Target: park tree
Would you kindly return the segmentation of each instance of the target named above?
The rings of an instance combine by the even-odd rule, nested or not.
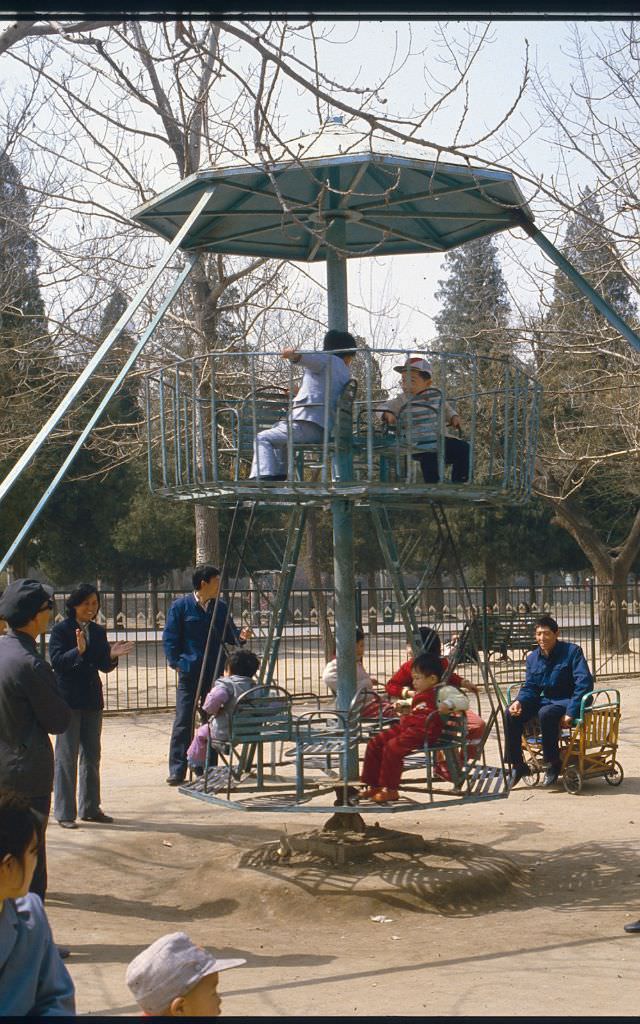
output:
[[[48,506],[46,523],[57,522],[58,528],[45,531],[39,544],[38,561],[48,576],[61,585],[77,582],[81,579],[107,578],[115,590],[115,615],[120,611],[123,587],[134,580],[134,567],[128,553],[123,553],[115,542],[115,531],[121,519],[125,517],[136,492],[141,486],[140,475],[131,459],[131,452],[138,450],[142,413],[139,401],[139,385],[136,377],[129,377],[112,399]],[[110,331],[128,304],[125,294],[117,285],[106,301],[97,321],[89,319],[68,358],[72,365],[82,364]],[[86,392],[82,408],[70,412],[65,424],[67,435],[73,437],[97,404],[106,382],[113,376],[132,344],[131,334],[126,330],[101,368],[100,374]]]
[[[35,236],[39,222],[39,212],[17,163],[4,152],[0,154],[0,479],[14,464],[16,451],[34,423],[43,419],[59,398],[64,374],[58,355],[52,345],[39,279],[39,254]],[[31,466],[11,494],[4,507],[0,525],[0,541],[6,548],[17,534],[24,519],[32,507],[34,496],[40,493],[46,479],[46,466]],[[35,559],[41,531],[22,543],[12,559],[15,575],[25,575],[29,562]]]
[[[447,253],[444,260],[445,277],[440,281],[436,296],[441,303],[441,310],[435,318],[437,333],[436,347],[445,354],[459,354],[461,358],[447,359],[442,363],[442,370],[446,375],[446,392],[464,422],[469,423],[472,412],[470,398],[456,402],[456,394],[469,396],[475,387],[475,404],[487,404],[493,394],[505,385],[502,359],[512,355],[512,333],[510,326],[510,307],[506,283],[501,267],[495,238],[487,237],[474,240]],[[483,577],[486,581],[489,601],[495,603],[502,541],[496,512],[485,511],[474,513],[472,526],[474,535],[482,537],[481,551],[484,562]],[[479,470],[491,446],[487,431],[492,418],[478,416],[475,452],[476,465]]]
[[[640,467],[640,417],[637,400],[640,372],[637,356],[566,277],[558,272],[554,277],[552,297],[542,321],[536,347],[539,376],[546,390],[540,440],[537,490],[552,507],[555,521],[569,532],[589,560],[597,578],[600,613],[601,644],[609,654],[629,650],[626,612],[627,576],[640,550],[640,524],[638,474]],[[592,189],[586,189],[566,228],[564,253],[591,284],[628,323],[637,327],[637,310],[628,276],[624,271],[614,238],[606,227],[602,208]]]

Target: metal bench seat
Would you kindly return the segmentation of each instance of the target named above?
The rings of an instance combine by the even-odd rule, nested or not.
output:
[[[255,771],[257,789],[264,789],[265,746],[271,746],[271,757],[267,760],[273,769],[278,762],[275,753],[276,746],[292,741],[292,696],[284,689],[275,685],[268,687],[256,686],[241,695],[231,713],[228,740],[211,742],[207,750],[204,774],[181,788],[179,792],[204,798],[207,793],[216,793],[225,789],[228,800],[233,785],[239,783],[243,777]],[[223,766],[209,766],[210,749],[215,749],[223,761]]]

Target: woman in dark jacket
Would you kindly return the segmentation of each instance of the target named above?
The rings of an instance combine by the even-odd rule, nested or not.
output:
[[[56,739],[54,785],[54,816],[63,828],[77,828],[76,786],[78,771],[78,755],[80,755],[80,771],[78,799],[80,816],[83,821],[109,823],[114,820],[102,811],[100,805],[100,745],[103,703],[102,685],[98,670],[108,672],[116,668],[118,657],[129,653],[133,646],[131,642],[117,641],[110,645],[104,628],[93,621],[100,607],[99,595],[95,586],[85,583],[72,591],[66,603],[67,618],[53,626],[49,642],[49,655],[61,693],[71,709],[71,725]]]

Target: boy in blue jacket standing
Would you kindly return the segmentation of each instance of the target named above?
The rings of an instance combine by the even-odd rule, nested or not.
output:
[[[558,639],[558,624],[551,616],[545,615],[537,620],[535,637],[539,648],[527,656],[525,683],[505,713],[506,757],[515,770],[515,782],[530,772],[523,759],[521,742],[524,724],[535,716],[539,717],[546,772],[543,781],[545,788],[556,784],[560,771],[560,757],[558,743],[560,729],[571,725],[579,715],[582,697],[593,690],[593,679],[581,648],[575,644]]]
[[[220,569],[210,565],[198,565],[192,576],[193,592],[177,599],[169,610],[162,638],[166,658],[171,668],[177,670],[179,675],[176,697],[176,709],[170,744],[168,785],[179,786],[185,779],[187,767],[187,750],[192,738],[193,713],[198,683],[206,652],[207,658],[201,697],[205,697],[217,672],[220,648],[224,642],[233,645],[242,643],[251,635],[248,629],[238,630],[229,614],[227,604],[222,600],[216,601],[220,586]],[[216,609],[210,645],[207,652],[207,642],[214,609]]]

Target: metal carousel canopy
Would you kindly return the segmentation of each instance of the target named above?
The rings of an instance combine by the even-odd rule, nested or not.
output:
[[[171,241],[207,190],[214,188],[208,203],[181,243],[182,249],[252,256],[265,256],[306,262],[327,260],[327,249],[346,257],[427,253],[441,253],[476,238],[532,222],[532,215],[518,186],[510,172],[426,160],[418,145],[403,145],[401,156],[382,140],[371,140],[338,123],[317,134],[299,139],[267,161],[258,158],[198,171],[135,210],[132,220]]]

